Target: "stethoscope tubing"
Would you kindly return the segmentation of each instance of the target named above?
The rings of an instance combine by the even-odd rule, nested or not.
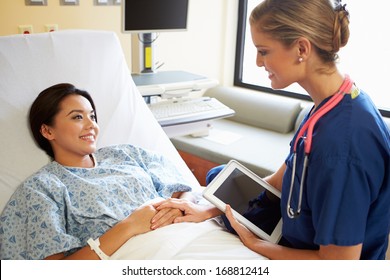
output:
[[[346,93],[350,92],[353,85],[352,80],[346,75],[343,83],[340,88],[318,111],[314,112],[300,130],[295,140],[293,148],[293,163],[292,170],[290,187],[287,204],[287,213],[288,217],[292,219],[298,217],[301,212],[303,189],[304,183],[305,181],[309,155],[311,151],[312,141],[312,136],[315,124],[317,123],[319,119],[330,111],[338,105],[344,97]],[[304,141],[304,160],[299,192],[298,202],[298,206],[296,212],[291,206],[292,193],[293,191],[295,178],[296,166],[297,150],[298,142],[302,137]],[[306,133],[305,138],[303,135]]]

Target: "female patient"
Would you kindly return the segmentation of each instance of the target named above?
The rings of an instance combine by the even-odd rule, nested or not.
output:
[[[143,204],[154,198],[183,198],[183,193],[192,190],[173,165],[160,155],[128,145],[122,145],[96,150],[96,143],[99,131],[94,103],[90,95],[70,84],[59,84],[42,91],[32,105],[29,117],[31,131],[38,145],[54,160],[29,178],[20,186],[11,198],[0,218],[0,259],[97,259],[113,253],[132,236],[146,232],[152,228],[150,222],[156,211],[152,206]],[[159,220],[159,226],[171,223],[181,212],[176,209],[170,209],[160,213],[163,218]]]
[[[250,21],[252,39],[257,51],[257,65],[266,69],[273,89],[282,89],[295,82],[302,86],[308,93],[314,102],[312,110],[303,121],[299,130],[292,140],[290,153],[278,171],[265,179],[282,192],[281,211],[283,215],[283,241],[287,241],[287,246],[272,244],[259,239],[235,220],[228,206],[226,213],[230,222],[244,243],[251,249],[271,259],[383,259],[387,248],[390,225],[390,140],[389,131],[379,113],[366,93],[357,89],[346,75],[342,75],[337,69],[336,60],[339,49],[347,44],[349,36],[349,14],[344,5],[337,1],[334,6],[329,0],[265,0],[252,11]],[[303,172],[307,132],[304,128],[310,117],[329,105],[329,101],[340,91],[345,93],[339,103],[327,113],[321,117],[314,127],[311,147],[305,176]],[[174,200],[157,206],[157,209],[175,206],[186,212],[186,216],[177,218],[176,222],[185,221],[198,221],[218,214],[217,210],[212,208],[206,211],[186,202]],[[294,146],[297,138],[296,165],[294,163]],[[298,198],[302,189],[302,201]],[[301,137],[300,131],[305,132]]]

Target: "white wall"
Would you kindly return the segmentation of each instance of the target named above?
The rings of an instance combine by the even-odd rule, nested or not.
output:
[[[190,4],[188,24],[188,29],[186,32],[174,33],[161,33],[156,43],[156,61],[160,61],[165,63],[161,70],[171,70],[180,69],[206,75],[218,79],[221,83],[228,82],[231,73],[230,81],[233,77],[233,71],[236,30],[237,12],[238,0],[190,0]]]
[[[188,30],[184,32],[177,32],[161,33],[156,43],[156,61],[164,62],[164,66],[159,70],[184,70],[218,79],[221,84],[231,85],[233,78],[234,57],[238,0],[190,0],[188,26]],[[117,33],[130,68],[132,64],[131,51],[132,35],[121,33],[121,6],[93,6],[94,0],[81,0],[79,6],[59,6],[59,0],[48,0],[48,5],[43,7],[25,6],[25,0],[0,0],[0,36],[18,33],[18,25],[33,24],[34,33],[45,32],[44,25],[55,23],[59,25],[59,29],[92,29],[111,30]]]

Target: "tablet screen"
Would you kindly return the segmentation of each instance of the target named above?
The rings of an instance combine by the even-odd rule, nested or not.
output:
[[[263,186],[236,168],[235,168],[221,184],[221,186],[215,191],[214,195],[225,203],[230,205],[237,212],[246,218],[270,236],[281,219],[280,204],[280,198],[264,188]]]

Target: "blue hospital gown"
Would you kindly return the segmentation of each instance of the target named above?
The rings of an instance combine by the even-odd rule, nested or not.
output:
[[[109,229],[129,215],[142,204],[157,197],[168,198],[175,192],[191,191],[190,185],[180,174],[172,163],[160,155],[129,145],[121,145],[99,149],[95,154],[96,166],[92,168],[83,168],[65,167],[54,161],[45,166],[25,181],[13,194],[0,217],[0,259],[43,259],[51,255],[62,252],[70,254],[76,250],[85,246],[88,239],[99,237]]]

